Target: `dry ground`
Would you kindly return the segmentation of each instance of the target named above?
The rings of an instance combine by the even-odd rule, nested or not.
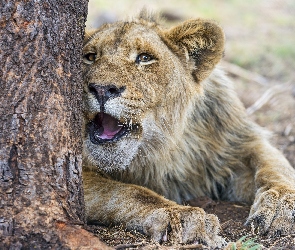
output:
[[[205,211],[216,214],[219,217],[222,229],[221,234],[228,242],[236,242],[244,236],[248,236],[248,239],[253,239],[255,242],[260,244],[260,249],[295,249],[295,235],[286,235],[276,238],[270,238],[267,236],[260,236],[250,227],[243,226],[249,212],[250,208],[251,207],[240,204],[229,202],[215,202],[208,204],[205,201]],[[198,245],[180,245],[176,246],[165,243],[161,245],[153,243],[146,237],[136,232],[130,232],[126,231],[121,227],[114,227],[106,228],[108,227],[91,226],[90,230],[94,232],[98,237],[108,245],[112,246],[116,249],[157,249],[161,250],[184,249],[207,249],[206,246]],[[204,200],[209,200],[209,198],[203,198],[200,202],[201,204]]]
[[[273,144],[278,147],[295,167],[295,48],[295,0],[262,0],[258,1],[252,0],[247,1],[241,0],[222,1],[218,0],[202,0],[198,1],[190,0],[183,1],[173,0],[165,0],[161,1],[153,0],[146,1],[140,0],[135,1],[129,0],[90,0],[89,26],[94,27],[105,20],[112,21],[118,18],[134,14],[144,5],[150,9],[163,12],[169,24],[192,17],[203,17],[215,19],[224,27],[227,38],[225,59],[224,68],[235,83],[235,87],[251,118],[262,126],[273,132]],[[208,212],[218,215],[222,226],[222,236],[228,240],[234,242],[245,236],[253,238],[267,249],[295,249],[295,235],[284,235],[278,238],[272,238],[256,235],[250,227],[245,227],[244,224],[250,208],[244,205],[227,202],[214,202],[207,198],[203,198],[193,202],[201,206]],[[159,245],[152,243],[144,236],[135,232],[126,232],[122,227],[114,227],[92,226],[88,228],[95,232],[103,241],[117,249],[202,249],[202,246],[179,246]],[[236,65],[242,68],[234,67]]]

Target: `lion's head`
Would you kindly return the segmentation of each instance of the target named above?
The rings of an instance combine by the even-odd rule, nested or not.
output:
[[[183,131],[195,100],[202,97],[202,83],[209,75],[222,56],[224,44],[224,35],[222,29],[214,22],[200,19],[187,21],[169,30],[163,30],[154,22],[147,18],[141,17],[133,21],[110,24],[106,24],[86,36],[83,50],[84,70],[84,109],[85,113],[84,152],[90,162],[104,170],[123,169],[131,163],[135,156],[141,152],[143,156],[149,154],[149,149],[160,150],[164,145],[181,140]]]

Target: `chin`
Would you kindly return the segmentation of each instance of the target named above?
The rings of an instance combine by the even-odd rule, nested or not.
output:
[[[141,145],[141,140],[139,140],[137,136],[136,139],[131,133],[127,133],[120,137],[116,137],[115,136],[113,140],[108,138],[104,139],[98,141],[93,138],[93,134],[87,133],[87,137],[84,141],[84,150],[83,154],[85,159],[90,165],[87,167],[95,168],[99,171],[106,172],[110,172],[124,170],[130,165],[132,161],[138,153]]]

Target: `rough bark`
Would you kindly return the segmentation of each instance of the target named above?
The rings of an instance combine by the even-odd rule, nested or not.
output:
[[[82,83],[80,67],[80,55],[87,11],[87,0],[58,1],[54,0],[25,0],[21,1],[1,0],[0,6],[0,137],[0,249],[11,249],[32,248],[36,249],[59,248],[68,248],[60,225],[83,224],[84,220],[84,212],[83,195],[81,181],[81,105]],[[74,226],[75,231],[81,228]]]

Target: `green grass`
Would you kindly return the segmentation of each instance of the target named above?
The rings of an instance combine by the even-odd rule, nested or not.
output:
[[[255,243],[255,239],[247,239],[247,236],[243,236],[243,237],[239,239],[236,243],[232,243],[231,248],[231,250],[258,250],[262,249],[262,245]]]

